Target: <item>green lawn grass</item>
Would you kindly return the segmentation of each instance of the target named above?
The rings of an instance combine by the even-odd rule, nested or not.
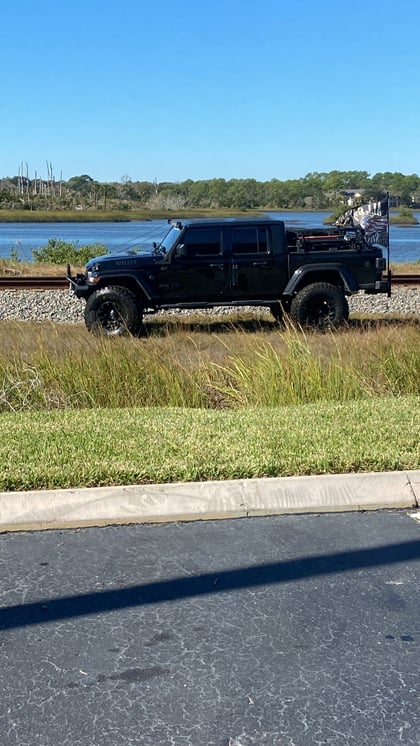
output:
[[[420,465],[420,330],[418,319],[357,321],[335,333],[321,334],[278,325],[271,317],[246,314],[240,317],[171,316],[151,321],[147,338],[102,339],[88,333],[82,325],[3,321],[0,326],[0,490],[19,490],[295,475],[417,469]]]
[[[372,399],[339,403],[325,402],[303,405],[221,411],[200,409],[162,408],[102,409],[26,412],[3,414],[0,419],[0,490],[17,490],[192,481],[412,469],[420,468],[420,396],[404,396]]]

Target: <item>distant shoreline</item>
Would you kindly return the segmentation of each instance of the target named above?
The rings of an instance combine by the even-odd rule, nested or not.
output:
[[[238,210],[191,209],[189,210],[181,209],[177,211],[151,210],[109,211],[78,211],[74,210],[48,211],[8,210],[0,210],[0,223],[70,223],[113,222],[111,223],[141,221],[166,220],[180,218],[231,217],[239,216],[246,217],[258,216],[267,211],[259,210],[242,211]]]
[[[0,210],[0,224],[15,223],[88,223],[97,222],[108,223],[114,223],[161,220],[215,217],[257,217],[269,212],[285,214],[290,213],[333,213],[333,209],[281,208],[272,209],[268,208],[242,211],[238,210],[207,208],[209,209],[181,209],[177,211],[153,210],[133,210],[128,212],[120,211],[79,211],[75,210],[47,211],[9,210]],[[410,227],[415,227],[420,224],[416,219],[404,218],[398,214],[398,209],[394,208],[390,212],[390,224],[395,226]]]

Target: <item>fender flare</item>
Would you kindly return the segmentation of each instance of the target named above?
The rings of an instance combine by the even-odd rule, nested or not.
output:
[[[296,293],[303,279],[305,279],[310,275],[316,274],[316,281],[320,281],[320,274],[327,272],[334,272],[340,277],[345,293],[350,294],[358,292],[359,286],[351,271],[343,265],[331,263],[324,264],[308,264],[297,268],[289,280],[283,292],[283,295],[292,295]],[[309,283],[305,282],[305,285]]]
[[[143,278],[140,278],[135,274],[125,272],[120,274],[116,272],[109,275],[105,275],[101,276],[100,281],[97,285],[92,287],[92,291],[108,285],[123,285],[129,288],[136,288],[136,291],[142,294],[146,300],[152,302],[156,301],[158,297],[155,292],[153,292],[150,286],[145,282]]]

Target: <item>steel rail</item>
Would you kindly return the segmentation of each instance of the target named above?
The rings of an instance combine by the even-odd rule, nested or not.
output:
[[[29,290],[65,289],[69,287],[69,282],[65,276],[21,276],[16,275],[12,276],[4,276],[0,277],[0,290],[16,290],[20,289]]]
[[[0,290],[17,290],[21,289],[26,290],[68,289],[69,285],[69,281],[63,276],[0,276]],[[392,285],[405,286],[416,286],[420,285],[420,274],[391,274]]]
[[[391,274],[391,285],[400,285],[413,286],[420,285],[420,274],[411,274],[413,275],[407,274],[408,275],[400,274]]]

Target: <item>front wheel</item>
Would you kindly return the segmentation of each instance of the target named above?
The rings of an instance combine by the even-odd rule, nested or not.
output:
[[[321,329],[328,329],[335,328],[339,326],[348,319],[349,309],[347,300],[342,289],[334,285],[327,283],[317,282],[302,288],[292,300],[290,308],[290,315],[292,320],[296,323],[302,326],[309,326]]]
[[[94,333],[109,336],[121,336],[128,333],[138,335],[142,322],[142,311],[140,303],[133,292],[126,287],[116,286],[107,286],[95,291],[87,300],[84,316],[87,328]]]

